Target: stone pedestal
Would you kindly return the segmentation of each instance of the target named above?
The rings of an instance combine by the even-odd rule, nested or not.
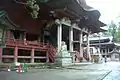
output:
[[[55,64],[58,66],[67,66],[72,65],[72,57],[68,51],[67,52],[67,47],[65,43],[66,42],[62,42],[61,51],[60,49],[59,53],[57,53],[55,61]]]
[[[56,56],[55,63],[57,66],[68,66],[72,65],[73,60],[72,62],[72,56],[70,56],[70,53],[67,53],[67,55],[63,53],[61,53],[61,54]]]

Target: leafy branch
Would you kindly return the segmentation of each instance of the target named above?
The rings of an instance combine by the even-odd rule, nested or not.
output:
[[[21,1],[14,0],[14,2],[18,3],[19,4],[25,5],[29,11],[31,15],[32,17],[36,19],[37,17],[38,19],[39,10],[40,10],[39,6],[36,2],[36,0],[27,0],[27,2],[26,3]],[[29,9],[30,9],[31,10],[29,10]]]

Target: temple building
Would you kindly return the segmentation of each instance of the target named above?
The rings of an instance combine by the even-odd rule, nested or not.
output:
[[[90,47],[92,47],[96,48],[97,51],[98,49],[98,53],[96,52],[97,55],[99,53],[103,56],[101,57],[105,57],[105,56],[111,60],[115,61],[113,60],[119,60],[120,52],[120,43],[117,43],[113,42],[113,38],[114,37],[105,35],[103,36],[98,36],[94,37],[96,36],[92,37],[94,36],[89,37],[90,43]],[[91,48],[91,53],[92,55],[93,51]]]
[[[39,62],[50,62],[54,63],[59,54],[61,50],[61,45],[63,41],[64,41],[67,46],[67,50],[70,55],[73,55],[71,60],[74,62],[80,62],[84,59],[83,58],[87,60],[91,60],[91,56],[89,50],[89,45],[90,47],[89,40],[89,35],[97,32],[101,32],[103,29],[99,28],[107,25],[100,21],[99,22],[100,13],[99,11],[91,7],[86,4],[85,0],[59,0],[61,1],[56,0],[5,0],[1,0],[0,7],[0,27],[1,33],[2,35],[0,41],[1,39],[0,58],[0,62],[8,63],[17,62],[26,62],[30,63]],[[33,11],[31,6],[37,6],[36,11]],[[84,44],[83,39],[83,38],[85,35],[87,40]],[[83,50],[85,46],[86,48],[87,46],[87,51],[85,54]],[[32,1],[35,3],[33,4],[27,5]],[[73,58],[74,56],[75,58],[74,60]]]

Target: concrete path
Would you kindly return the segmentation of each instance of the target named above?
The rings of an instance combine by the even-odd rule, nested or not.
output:
[[[62,70],[51,70],[45,71],[47,70],[42,70],[34,71],[26,73],[21,73],[19,74],[15,72],[8,72],[10,73],[4,72],[0,73],[0,80],[97,80],[99,79],[107,73],[107,71],[96,71],[82,70],[74,70],[68,69],[64,69]]]
[[[116,70],[120,69],[120,62],[111,62],[113,61],[105,63],[97,64],[91,64],[82,66],[81,64],[79,65],[78,63],[78,66],[74,66],[68,67],[65,68],[72,69],[85,70]]]
[[[103,80],[120,80],[120,62],[114,62],[112,63],[108,64],[110,65],[111,64],[112,72],[111,70],[111,74],[110,72]]]
[[[30,72],[24,73],[8,72],[0,72],[0,80],[120,80],[119,76],[120,74],[119,70],[120,68],[120,63],[118,62],[108,62],[110,63],[102,64],[95,64],[83,65],[83,66],[81,65],[69,67],[62,69],[35,69],[28,71]]]

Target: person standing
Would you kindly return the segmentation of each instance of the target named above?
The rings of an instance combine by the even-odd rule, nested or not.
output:
[[[105,64],[107,61],[107,57],[105,55]]]

